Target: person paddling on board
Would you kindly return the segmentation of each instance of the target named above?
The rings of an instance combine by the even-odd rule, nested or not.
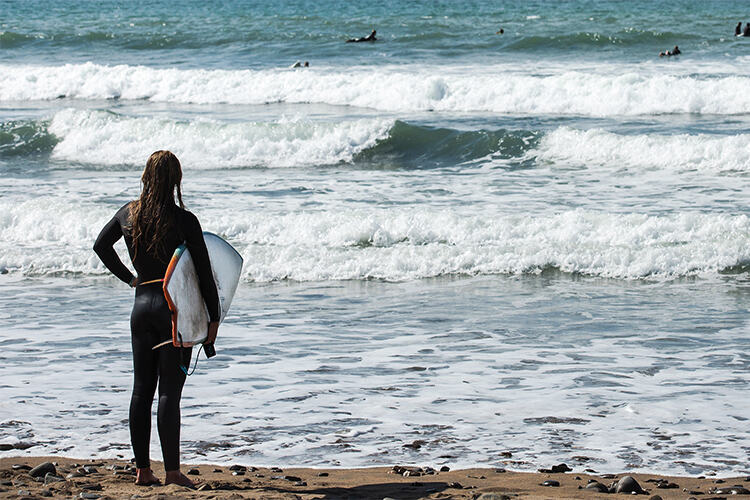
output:
[[[372,31],[368,36],[364,37],[348,39],[346,43],[370,42],[372,42],[377,41],[376,34],[376,30],[372,30]]]
[[[671,50],[672,51],[668,50],[659,54],[660,57],[667,56],[667,57],[680,55],[681,53],[677,45]]]
[[[740,22],[739,21],[735,29],[735,36],[738,36],[742,34],[742,23]]]
[[[170,259],[176,248],[184,242],[192,256],[201,291],[210,319],[206,344],[213,344],[217,335],[220,316],[220,305],[207,250],[199,221],[192,213],[184,209],[181,191],[182,170],[179,160],[170,151],[156,151],[149,157],[141,178],[142,190],[139,198],[124,205],[102,229],[94,245],[94,250],[105,265],[115,276],[135,289],[135,299],[130,320],[134,370],[134,380],[129,412],[129,427],[136,464],[136,485],[161,484],[151,469],[149,452],[152,401],[158,384],[158,429],[166,474],[165,482],[193,488],[195,484],[180,471],[179,450],[181,393],[186,377],[182,366],[191,359],[192,348],[174,347],[171,342],[154,349],[172,336],[171,314],[162,289],[162,282]],[[124,239],[137,277],[124,265],[113,247],[120,238]]]

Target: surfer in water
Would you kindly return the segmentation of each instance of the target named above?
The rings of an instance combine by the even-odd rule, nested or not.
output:
[[[671,50],[672,51],[668,50],[660,53],[659,56],[662,57],[666,56],[668,57],[680,55],[681,53],[677,45]]]
[[[750,23],[746,23],[746,25],[742,35],[744,36],[742,37],[750,37]]]
[[[735,29],[735,36],[740,36],[742,33],[742,23],[740,22],[739,21]]]
[[[372,31],[368,36],[357,38],[347,39],[346,43],[370,42],[372,42],[377,41],[376,34],[376,30],[372,30]]]
[[[210,317],[207,344],[214,343],[218,331],[220,312],[219,300],[201,227],[195,215],[184,209],[181,192],[181,165],[175,155],[168,151],[156,151],[149,158],[141,178],[142,190],[139,198],[124,205],[102,229],[94,245],[94,250],[105,265],[115,276],[135,289],[135,299],[130,320],[134,370],[134,380],[129,412],[129,425],[136,466],[136,485],[160,484],[150,467],[149,451],[152,401],[158,384],[158,429],[166,474],[165,483],[193,487],[194,483],[180,472],[179,452],[181,392],[186,378],[183,365],[190,360],[192,349],[175,347],[171,343],[152,349],[172,337],[171,315],[162,288],[162,283],[169,261],[177,246],[185,242],[193,258],[200,287]],[[124,265],[113,247],[120,237],[124,239],[137,277]]]

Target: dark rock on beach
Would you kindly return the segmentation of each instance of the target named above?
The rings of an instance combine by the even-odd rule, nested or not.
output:
[[[662,480],[657,482],[656,487],[658,489],[679,489],[679,485],[675,483],[667,481],[668,480]]]
[[[541,473],[562,473],[572,471],[572,469],[562,462],[561,464],[555,465],[553,466],[549,469],[539,469],[537,470]]]
[[[618,482],[613,485],[615,493],[632,493],[641,494],[645,493],[640,485],[633,477],[629,476],[623,476]]]
[[[585,489],[598,491],[599,492],[604,493],[608,493],[609,492],[609,488],[605,485],[597,481],[593,480],[591,480],[585,487]]]
[[[195,468],[192,468],[188,470],[186,474],[189,475],[200,475],[200,471],[199,470]]]
[[[558,481],[554,480],[548,480],[541,483],[541,486],[554,487],[559,487],[560,485],[560,483]]]
[[[40,464],[29,471],[29,475],[35,478],[40,477],[44,477],[47,473],[56,474],[56,469],[54,465],[50,462],[45,462]]]

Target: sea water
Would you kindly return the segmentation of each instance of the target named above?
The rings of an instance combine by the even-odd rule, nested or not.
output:
[[[743,4],[729,1],[653,3],[592,1],[477,2],[203,2],[19,1],[3,2],[0,20],[0,444],[19,446],[0,455],[130,456],[127,413],[132,374],[128,319],[133,292],[110,275],[90,249],[99,231],[120,206],[139,195],[139,175],[151,151],[170,148],[182,161],[184,200],[205,228],[228,239],[245,257],[242,280],[212,360],[201,360],[183,392],[183,460],[289,466],[363,466],[404,464],[504,467],[527,471],[565,461],[576,469],[729,475],[748,474],[750,241],[750,42],[732,35],[746,13]],[[376,44],[346,44],[377,29]],[[677,44],[683,56],[658,58]],[[296,60],[310,62],[310,68],[289,68]],[[151,456],[161,458],[155,434]]]

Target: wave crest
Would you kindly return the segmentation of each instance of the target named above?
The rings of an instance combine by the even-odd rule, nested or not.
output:
[[[726,270],[734,272],[750,264],[750,220],[745,216],[710,214],[685,214],[666,216],[626,215],[577,210],[551,215],[460,215],[453,211],[422,209],[373,209],[282,214],[236,210],[229,213],[208,213],[202,216],[203,227],[228,238],[245,257],[244,280],[253,281],[299,280],[304,281],[381,279],[395,282],[449,275],[536,274],[554,268],[563,272],[622,279],[659,279],[698,275],[714,275]],[[80,274],[101,276],[107,272],[90,249],[98,231],[117,208],[59,199],[39,199],[16,204],[0,200],[0,267],[9,272],[34,275]]]
[[[662,74],[642,74],[633,70],[608,74],[574,71],[545,75],[517,74],[506,69],[476,68],[470,71],[425,68],[408,71],[397,67],[385,68],[320,69],[303,71],[281,70],[197,70],[157,69],[140,66],[105,66],[87,63],[56,67],[0,66],[0,101],[48,100],[63,97],[73,99],[146,99],[159,102],[196,103],[264,104],[272,102],[325,104],[364,107],[389,111],[416,111],[487,112],[525,114],[568,114],[592,116],[665,114],[670,113],[720,114],[729,115],[750,113],[750,95],[744,91],[750,83],[750,76],[703,77]]]

